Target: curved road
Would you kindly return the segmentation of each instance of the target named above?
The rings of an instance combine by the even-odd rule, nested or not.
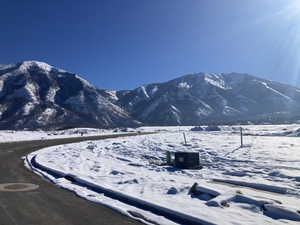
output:
[[[0,225],[113,225],[142,224],[134,220],[118,213],[110,208],[97,204],[88,201],[78,197],[72,192],[62,189],[49,182],[44,180],[32,172],[25,168],[24,163],[21,157],[29,153],[45,147],[88,140],[98,140],[107,138],[118,137],[115,135],[109,135],[105,136],[98,136],[48,140],[28,141],[9,143],[0,143],[0,184],[7,183],[30,183],[39,185],[38,189],[26,192],[4,192],[0,191]],[[127,134],[119,135],[120,136],[127,136]]]

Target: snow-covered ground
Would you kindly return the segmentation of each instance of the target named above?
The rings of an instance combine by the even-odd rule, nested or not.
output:
[[[236,126],[238,125],[232,126],[218,126],[222,132],[223,131],[224,131],[236,133],[240,132],[240,127],[242,127],[245,135],[276,136],[297,136],[297,133],[300,132],[299,128],[300,129],[300,124],[288,124],[286,125],[248,125]],[[140,127],[136,129],[142,132],[175,132],[190,131],[195,126],[160,126],[162,127],[156,126],[150,126],[146,127]],[[201,126],[204,130],[208,126]]]
[[[67,138],[74,137],[87,136],[106,135],[119,133],[130,132],[135,131],[132,129],[125,130],[119,129],[104,129],[82,128],[73,128],[75,129],[71,129],[56,131],[23,131],[5,130],[1,130],[0,133],[0,143],[7,142],[25,141],[36,140],[45,140],[50,139]]]
[[[298,125],[260,126],[249,125],[244,127],[244,132],[249,135],[244,137],[244,147],[239,149],[240,141],[237,127],[223,127],[221,132],[194,132],[188,131],[192,127],[144,127],[137,130],[142,131],[160,131],[160,133],[143,136],[125,137],[57,146],[41,150],[30,154],[28,158],[34,157],[38,163],[66,174],[71,174],[88,182],[113,190],[189,215],[217,224],[300,224],[300,139],[296,137],[272,136],[254,136],[256,135],[281,134],[286,131],[297,132]],[[128,215],[138,215],[148,221],[154,221],[160,224],[172,224],[174,223],[161,217],[96,193],[81,186],[75,185],[63,178],[56,179],[49,174],[48,178],[59,185],[75,192],[82,197],[115,208]],[[183,170],[164,165],[166,151],[199,151],[203,170]],[[196,182],[198,183],[197,194],[188,194],[190,188]],[[187,146],[183,140],[183,130],[187,138]],[[224,183],[226,182],[242,185],[238,186]]]
[[[132,132],[155,132],[164,133],[190,131],[193,126],[154,126],[150,127],[129,128],[105,129],[81,128],[68,129],[57,131],[24,131],[4,130],[0,130],[0,143],[7,142],[25,141],[36,140],[43,140],[61,138],[77,137],[83,135],[83,136],[106,135],[119,133]],[[255,135],[278,136],[300,136],[300,125],[293,124],[289,125],[263,125],[259,126],[253,125],[243,126],[245,135]],[[239,126],[220,126],[220,129],[225,132],[225,131],[229,132],[238,133],[239,131]]]

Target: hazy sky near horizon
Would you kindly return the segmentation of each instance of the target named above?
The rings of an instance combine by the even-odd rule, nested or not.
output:
[[[83,1],[59,0],[44,1],[32,0],[21,1],[11,0],[1,0],[0,15],[0,64],[14,63],[26,60],[40,60],[68,71],[77,73],[100,88],[111,89],[131,89],[144,84],[167,81],[188,73],[199,72],[210,72],[214,73],[229,72],[236,72],[247,73],[274,80],[300,86],[300,0],[87,0]]]

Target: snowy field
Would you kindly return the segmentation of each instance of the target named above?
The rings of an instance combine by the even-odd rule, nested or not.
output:
[[[189,131],[194,126],[171,126],[157,127],[153,126],[153,127],[126,128],[112,129],[105,129],[83,128],[79,128],[69,129],[58,131],[24,131],[4,130],[0,130],[0,143],[7,142],[25,141],[36,140],[43,140],[61,138],[66,138],[84,136],[107,135],[111,134],[131,132],[156,132],[163,133],[178,132]],[[243,126],[245,135],[258,135],[281,136],[300,136],[300,126],[295,124],[290,125],[265,125],[257,126],[253,125]],[[239,132],[239,126],[220,126],[220,129],[225,132]]]
[[[238,133],[240,128],[241,127],[242,127],[245,135],[250,135],[271,136],[297,136],[300,131],[300,124],[288,124],[286,125],[253,125],[231,126],[217,126],[219,127],[221,131],[226,132]],[[195,126],[167,126],[159,127],[154,126],[150,127],[142,127],[135,129],[142,132],[175,132],[190,131]],[[205,130],[206,126],[200,126]]]
[[[107,135],[119,133],[123,133],[125,132],[120,129],[103,129],[83,128],[73,128],[75,129],[70,129],[58,131],[23,131],[5,130],[1,130],[0,133],[0,143],[7,142],[25,141],[36,140],[45,140],[52,139],[67,138],[84,136],[88,136]],[[131,129],[127,129],[126,132],[132,132],[135,130]]]
[[[189,132],[190,127],[181,128],[175,127],[164,128],[160,127],[139,128],[140,131],[160,131],[161,133],[143,136],[127,137],[97,141],[91,141],[48,148],[29,154],[29,159],[35,156],[38,163],[66,174],[71,174],[88,182],[138,198],[215,224],[300,224],[300,139],[296,137],[284,137],[285,132],[297,134],[298,125],[266,126],[251,126],[244,127],[244,132],[248,134],[244,138],[244,147],[239,149],[240,139],[237,128],[224,127],[218,132]],[[104,204],[119,210],[126,215],[142,218],[146,221],[161,224],[174,224],[171,221],[96,193],[83,187],[78,186],[63,178],[56,179],[50,175],[47,177],[59,185],[75,192],[86,199]],[[203,170],[181,170],[165,165],[165,155],[167,150],[172,151],[199,151]],[[196,194],[188,194],[189,190],[196,181],[198,185]],[[183,141],[182,130],[186,130],[187,146]],[[251,188],[229,184],[227,182],[242,185],[251,186]],[[281,136],[254,136],[257,135],[274,135],[276,134]]]

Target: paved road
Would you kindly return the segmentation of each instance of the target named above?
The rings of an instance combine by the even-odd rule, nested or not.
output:
[[[0,225],[113,225],[142,224],[122,215],[111,209],[85,200],[78,197],[71,192],[60,188],[49,182],[42,179],[24,167],[24,163],[21,157],[33,151],[50,146],[86,140],[96,140],[113,137],[112,136],[101,136],[85,137],[62,139],[35,141],[27,141],[15,143],[0,144],[0,183],[31,183],[39,185],[39,188],[33,191],[23,192],[4,192],[0,191]]]

